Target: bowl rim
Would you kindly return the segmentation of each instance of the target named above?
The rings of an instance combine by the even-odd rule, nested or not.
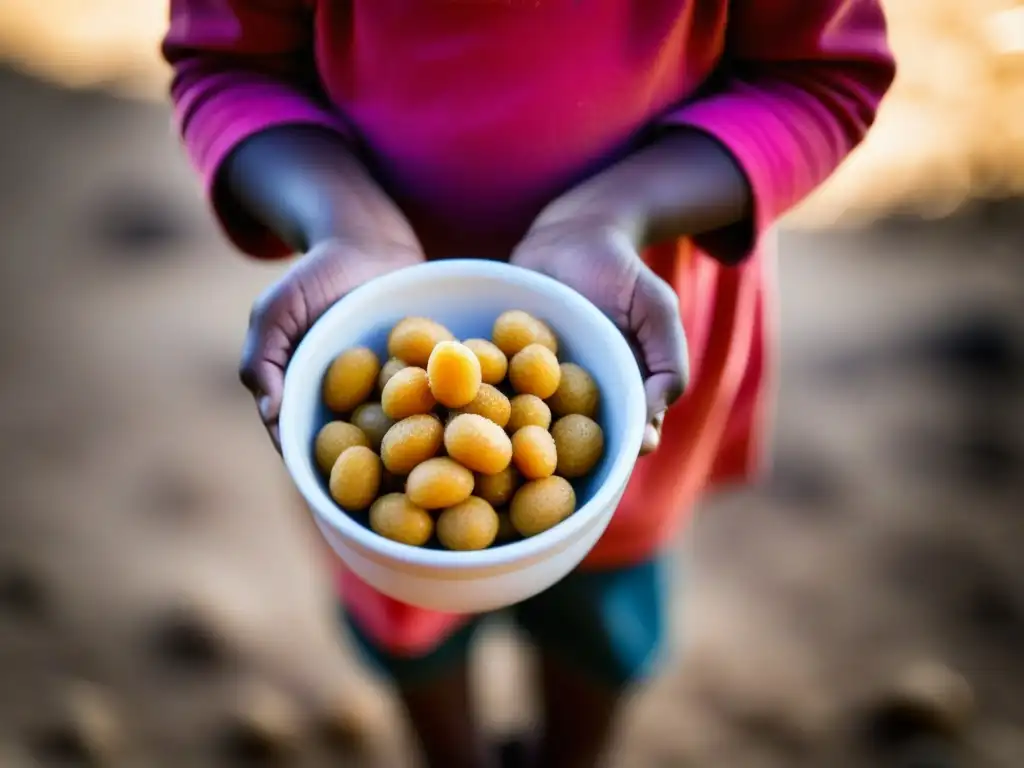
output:
[[[481,259],[451,258],[414,265],[366,282],[337,301],[322,315],[300,342],[286,370],[279,422],[279,430],[283,459],[290,476],[313,513],[358,546],[384,557],[409,565],[446,570],[467,570],[509,565],[538,556],[556,544],[575,537],[606,509],[629,478],[639,456],[646,419],[645,388],[636,359],[626,338],[603,312],[577,291],[543,274],[503,262]],[[349,300],[376,293],[384,295],[395,289],[426,280],[432,281],[460,277],[501,278],[565,304],[606,339],[607,354],[626,371],[627,388],[621,405],[626,409],[623,449],[614,459],[603,484],[569,518],[540,534],[497,547],[467,552],[422,548],[391,541],[359,523],[339,507],[321,485],[309,444],[309,436],[300,433],[290,417],[310,388],[303,389],[299,378],[319,343],[331,316],[343,313]]]

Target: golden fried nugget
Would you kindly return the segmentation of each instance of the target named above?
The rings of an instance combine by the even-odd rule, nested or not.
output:
[[[482,382],[481,366],[475,354],[466,346],[454,341],[439,342],[431,353],[427,366],[428,380],[432,394],[438,403],[450,408],[460,408],[470,403],[476,397]]]
[[[550,476],[554,473],[557,465],[557,451],[554,439],[548,431],[538,426],[528,426],[519,430],[512,436],[513,462],[523,477],[530,481]]]
[[[421,317],[407,317],[397,323],[389,334],[387,346],[389,355],[404,361],[411,366],[425,367],[435,346],[442,341],[451,341],[455,338],[447,328],[433,320]]]
[[[500,472],[490,475],[476,473],[473,495],[480,497],[496,508],[508,504],[521,482],[521,478],[515,466],[511,464]]]
[[[548,404],[555,416],[563,416],[571,414],[581,414],[592,419],[596,417],[600,399],[599,391],[596,383],[587,371],[577,364],[571,363],[560,363],[561,373],[560,380],[557,390],[548,400]]]
[[[397,475],[406,475],[419,464],[437,455],[442,445],[444,428],[440,420],[432,414],[417,414],[397,422],[388,430],[381,444],[381,458],[386,469]]]
[[[535,316],[519,309],[511,309],[498,315],[494,326],[490,332],[490,340],[509,358],[531,344],[543,344],[548,347],[556,337],[547,326],[546,326]],[[557,352],[558,348],[556,343],[552,351]]]
[[[511,407],[509,399],[502,392],[492,385],[484,383],[480,387],[476,396],[470,403],[454,412],[455,416],[459,413],[473,413],[484,417],[495,423],[500,427],[504,428],[507,424],[511,415]]]
[[[512,454],[511,440],[501,427],[482,416],[475,414],[459,414],[450,421],[445,429],[444,444],[448,455],[470,470],[484,474],[494,474],[500,472],[510,465]]]
[[[395,373],[385,386],[381,396],[381,405],[386,415],[397,421],[413,415],[429,413],[435,408],[436,402],[430,390],[427,372],[422,368],[410,366]]]
[[[509,358],[528,345],[537,341],[537,328],[535,318],[522,310],[510,310],[499,315],[492,328],[492,342]]]
[[[538,319],[537,343],[546,347],[557,355],[559,348],[557,337],[551,328],[544,322]]]
[[[485,549],[493,543],[498,533],[499,519],[493,507],[483,499],[472,496],[464,501],[446,509],[439,515],[436,527],[438,539],[443,546],[450,550],[459,551],[473,551]]]
[[[384,436],[390,428],[394,425],[395,421],[386,415],[380,403],[364,403],[354,410],[351,417],[351,423],[363,431],[368,439],[370,445],[375,451],[380,452],[381,444]]]
[[[354,446],[347,449],[339,456],[332,469],[329,484],[330,495],[345,511],[359,511],[367,509],[377,497],[382,477],[382,468],[380,458],[367,446]]]
[[[493,343],[485,339],[473,338],[463,342],[476,356],[480,363],[483,383],[498,385],[503,381],[507,373],[508,365],[508,360],[504,353]]]
[[[472,492],[474,480],[472,472],[451,458],[443,457],[434,457],[416,466],[410,473],[406,482],[406,494],[410,501],[425,509],[440,509],[456,505],[469,498]]]
[[[528,482],[517,491],[510,506],[510,518],[513,525],[520,534],[527,537],[539,534],[553,527],[567,518],[575,511],[576,499],[572,485],[562,477],[554,475],[549,477]]]
[[[561,370],[556,355],[546,347],[536,343],[527,346],[511,359],[509,367],[509,379],[516,392],[520,394],[532,394],[542,399],[550,398],[557,390],[560,382]]]
[[[514,396],[510,401],[510,417],[506,427],[507,431],[513,434],[523,427],[533,425],[548,429],[551,423],[552,417],[551,411],[548,405],[536,395],[526,394]]]
[[[572,479],[584,476],[591,471],[601,458],[604,450],[604,438],[602,428],[592,419],[579,414],[571,414],[556,421],[551,430],[556,447],[558,460],[557,471],[561,476]]]
[[[381,392],[394,374],[408,366],[408,364],[397,358],[391,358],[384,363],[381,369],[378,379],[378,388]]]
[[[380,370],[380,362],[373,350],[363,347],[357,347],[345,351],[332,362],[327,371],[323,383],[323,399],[328,408],[337,413],[348,413],[367,399],[372,392]]]
[[[382,536],[391,540],[413,546],[422,546],[428,542],[434,531],[434,521],[428,512],[410,502],[403,493],[390,493],[377,499],[370,507],[369,523],[372,530]]]
[[[369,447],[370,443],[364,432],[352,424],[341,421],[333,421],[324,425],[316,436],[314,444],[314,453],[317,464],[323,473],[329,476],[336,460],[347,448],[360,445]]]
[[[492,341],[509,359],[530,344],[538,343],[557,353],[557,339],[549,327],[537,318],[521,310],[511,310],[503,313],[497,318],[492,329]]]

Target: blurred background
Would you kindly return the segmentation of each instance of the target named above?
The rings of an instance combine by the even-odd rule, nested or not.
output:
[[[0,395],[0,766],[412,766],[408,735],[385,688],[361,669],[337,631],[317,539],[234,374],[249,304],[281,267],[249,264],[229,251],[208,219],[171,125],[164,94],[168,76],[155,53],[167,12],[161,0],[0,0],[0,355],[6,361]],[[613,765],[691,768],[821,768],[859,766],[1018,768],[1024,764],[1024,117],[1024,4],[1006,0],[890,0],[887,5],[901,73],[871,136],[831,182],[780,227],[783,355],[774,475],[761,486],[722,493],[704,505],[694,532],[698,552],[684,618],[687,652],[671,663],[665,677],[637,698],[618,740]],[[531,723],[526,654],[513,636],[494,628],[478,650],[477,681],[487,725],[498,735]]]

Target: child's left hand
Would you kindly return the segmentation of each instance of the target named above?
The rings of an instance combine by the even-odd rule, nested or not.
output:
[[[647,453],[657,448],[666,409],[683,394],[688,381],[688,361],[687,348],[676,292],[644,263],[628,231],[612,221],[579,214],[545,223],[540,219],[512,254],[511,263],[544,273],[573,288],[589,299],[616,323],[636,350],[645,380],[649,422],[645,431],[642,452]]]

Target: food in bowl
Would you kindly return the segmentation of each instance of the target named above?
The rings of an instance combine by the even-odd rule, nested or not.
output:
[[[604,451],[603,432],[596,418],[600,396],[595,380],[579,365],[558,361],[558,338],[542,320],[519,309],[502,313],[493,324],[491,339],[475,338],[460,343],[444,325],[425,317],[405,317],[389,331],[386,362],[365,346],[346,349],[329,366],[321,390],[332,419],[322,427],[313,446],[316,462],[338,507],[382,537],[413,547],[434,546],[453,551],[477,551],[543,533],[574,514],[577,502],[572,482],[584,478],[599,463]]]

